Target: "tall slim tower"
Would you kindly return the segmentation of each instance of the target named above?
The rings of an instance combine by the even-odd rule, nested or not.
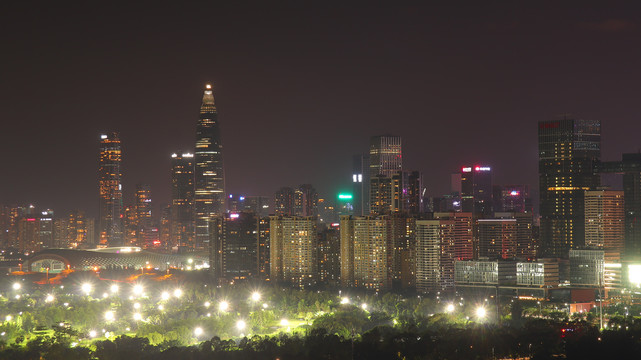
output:
[[[214,100],[212,85],[207,84],[204,91],[199,119],[197,125],[195,153],[195,207],[195,248],[206,248],[210,243],[210,221],[215,217],[224,214],[225,204],[224,175],[221,138],[220,129],[217,117],[217,111]],[[212,249],[212,251],[217,252],[221,249]],[[212,268],[218,264],[211,264]]]
[[[171,229],[171,241],[172,245],[183,246],[193,246],[194,242],[194,214],[193,210],[194,204],[194,164],[193,153],[172,153],[172,164],[171,219],[170,225]]]
[[[100,245],[119,246],[124,243],[122,218],[123,214],[122,188],[121,179],[122,175],[121,170],[121,162],[122,158],[120,141],[118,132],[110,132],[101,135],[99,161],[99,193],[100,197],[99,206],[100,215],[99,226],[99,239]]]
[[[548,257],[557,257],[568,258],[569,250],[577,248],[585,245],[585,204],[584,197],[585,191],[594,189],[600,185],[600,178],[596,171],[595,166],[600,157],[601,126],[600,121],[581,120],[564,117],[560,120],[538,122],[540,214],[541,218],[540,229],[541,255]]]

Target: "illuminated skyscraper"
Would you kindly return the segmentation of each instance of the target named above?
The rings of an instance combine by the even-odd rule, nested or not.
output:
[[[121,170],[121,162],[122,158],[120,141],[118,132],[110,132],[101,135],[99,165],[99,209],[100,213],[99,228],[100,245],[117,246],[122,245],[124,240],[122,219],[123,215],[122,187],[121,180],[122,175]]]
[[[619,256],[623,254],[624,247],[625,231],[624,192],[611,190],[596,190],[592,191],[586,191],[585,196],[585,246],[594,247],[619,252]]]
[[[601,133],[600,121],[591,121],[568,118],[553,121],[541,121],[538,125],[539,165],[540,225],[541,252],[543,256],[568,258],[568,251],[585,245],[585,230],[584,197],[585,191],[594,189],[600,185],[600,178],[595,170],[595,166],[600,157]]]
[[[487,166],[467,166],[462,168],[461,177],[461,199],[463,212],[471,212],[476,215],[480,214],[487,215],[491,215],[493,206],[492,199],[492,175],[491,168]]]
[[[151,189],[150,185],[146,184],[136,184],[135,201],[136,234],[137,245],[142,246],[148,243],[149,238],[153,232],[152,206]]]
[[[317,219],[313,217],[292,217],[270,216],[270,276],[271,281],[286,283],[304,288],[315,284],[318,276],[317,269],[316,251],[317,241]]]
[[[170,223],[171,229],[171,241],[172,245],[183,246],[194,246],[194,158],[193,154],[187,153],[174,153],[172,156],[172,166],[171,215],[171,219]]]
[[[401,136],[383,135],[381,136],[375,136],[370,138],[370,176],[382,175],[390,178],[399,171],[402,170],[402,157]]]
[[[210,244],[210,233],[209,224],[213,217],[223,215],[225,208],[225,191],[223,161],[221,137],[216,106],[211,85],[207,83],[203,96],[199,119],[197,125],[195,153],[195,234],[195,248],[204,248]],[[221,264],[210,264],[214,268]],[[215,253],[221,249],[213,249]]]

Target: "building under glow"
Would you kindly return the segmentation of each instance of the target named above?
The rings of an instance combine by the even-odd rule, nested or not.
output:
[[[225,211],[225,189],[223,159],[221,136],[218,116],[211,84],[207,84],[203,95],[199,119],[197,124],[195,154],[195,169],[194,173],[195,185],[194,207],[195,211],[195,247],[201,249],[209,246],[211,233],[209,225],[213,218],[222,215]],[[212,267],[216,272],[220,272],[220,263],[213,263]],[[221,249],[213,249],[215,253]]]
[[[553,121],[541,121],[538,125],[539,167],[540,225],[541,255],[547,257],[555,257],[568,258],[569,250],[579,248],[585,245],[585,232],[584,195],[586,190],[592,190],[600,185],[600,178],[595,168],[601,153],[601,126],[600,121],[581,120],[566,117]]]
[[[183,152],[178,152],[171,155],[172,170],[171,173],[171,209],[170,224],[171,230],[170,241],[172,246],[184,246],[193,247],[195,239],[194,226],[194,154]]]
[[[121,168],[122,155],[121,150],[121,144],[118,132],[110,132],[101,135],[99,165],[99,209],[100,213],[99,220],[99,241],[101,246],[118,246],[124,243],[123,225],[122,219],[124,215],[123,210],[122,188],[121,179],[122,175]]]

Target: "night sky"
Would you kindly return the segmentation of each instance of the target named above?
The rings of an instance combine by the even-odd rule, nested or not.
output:
[[[352,154],[367,151],[369,136],[389,133],[402,136],[405,168],[423,170],[429,194],[438,195],[449,191],[450,174],[466,164],[483,163],[494,167],[495,183],[524,183],[537,188],[536,122],[568,113],[602,121],[603,160],[617,160],[622,152],[637,152],[641,145],[641,9],[639,5],[611,2],[597,9],[577,3],[531,2],[527,9],[522,2],[480,2],[472,6],[460,1],[446,6],[393,6],[295,5],[278,7],[239,2],[232,6],[218,7],[214,1],[186,6],[177,1],[168,6],[161,2],[103,2],[72,6],[54,0],[0,6],[0,118],[3,124],[0,133],[0,203],[32,203],[61,212],[79,208],[97,216],[97,163],[100,131],[119,130],[123,144],[125,203],[131,203],[135,183],[150,183],[155,204],[169,202],[171,152],[192,149],[204,83],[213,80],[222,133],[228,192],[271,196],[278,187],[312,183],[324,197],[350,187]]]

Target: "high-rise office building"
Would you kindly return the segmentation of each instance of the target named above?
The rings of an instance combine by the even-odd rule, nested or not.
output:
[[[601,136],[601,126],[600,121],[581,120],[565,117],[560,120],[538,122],[540,214],[541,218],[540,229],[541,255],[547,257],[555,257],[568,258],[568,250],[584,246],[585,232],[584,195],[586,190],[594,189],[600,185],[600,178],[594,167],[600,158]]]
[[[622,155],[622,161],[599,162],[598,173],[617,173],[623,175],[624,211],[625,215],[625,258],[629,260],[639,261],[641,258],[641,153],[630,153]]]
[[[101,246],[119,246],[123,244],[124,240],[124,232],[122,219],[124,215],[123,210],[122,185],[121,180],[122,175],[121,168],[122,155],[120,138],[118,132],[110,132],[100,135],[99,178],[99,192],[100,196],[99,207],[100,214],[99,221],[99,242]]]
[[[195,211],[195,248],[204,248],[210,245],[210,223],[214,217],[222,215],[225,211],[225,189],[223,159],[220,127],[211,84],[207,84],[203,95],[199,119],[197,124],[195,154],[195,169],[194,173],[195,185],[194,207]],[[214,271],[219,273],[220,269],[215,269],[221,265],[214,263],[210,265]],[[218,253],[221,249],[214,249]]]
[[[185,246],[194,247],[194,158],[193,154],[184,152],[179,152],[171,155],[172,170],[171,173],[171,193],[170,240],[171,246]]]
[[[253,212],[237,212],[223,215],[222,230],[222,257],[223,277],[231,282],[246,280],[251,279],[258,276],[259,270],[259,218]]]
[[[149,243],[150,237],[153,232],[152,201],[150,184],[137,184],[135,194],[135,207],[136,229],[136,238],[138,246],[142,246]]]
[[[49,209],[41,211],[38,220],[39,229],[39,233],[41,248],[54,248],[54,211]]]
[[[491,215],[493,210],[492,195],[492,172],[490,166],[466,166],[461,169],[461,202],[463,212],[470,212],[476,215]]]
[[[370,164],[370,176],[382,175],[386,177],[391,177],[398,172],[402,170],[402,149],[401,136],[385,135],[380,136],[373,136],[370,140],[370,150],[369,154]]]
[[[527,212],[531,213],[533,210],[531,200],[529,196],[529,187],[526,185],[494,185],[493,190],[494,212],[515,212],[522,213]]]
[[[606,250],[613,250],[622,254],[624,250],[625,219],[624,206],[624,195],[623,191],[608,190],[594,190],[585,192],[585,245],[589,247],[600,248]]]
[[[316,257],[317,235],[317,219],[313,217],[292,217],[270,216],[270,277],[272,281],[285,283],[303,288],[313,285],[317,282],[317,261]]]
[[[353,192],[353,211],[355,216],[360,216],[367,215],[369,212],[370,188],[369,190],[370,182],[370,159],[368,154],[358,154],[353,157],[353,170],[352,174]]]

